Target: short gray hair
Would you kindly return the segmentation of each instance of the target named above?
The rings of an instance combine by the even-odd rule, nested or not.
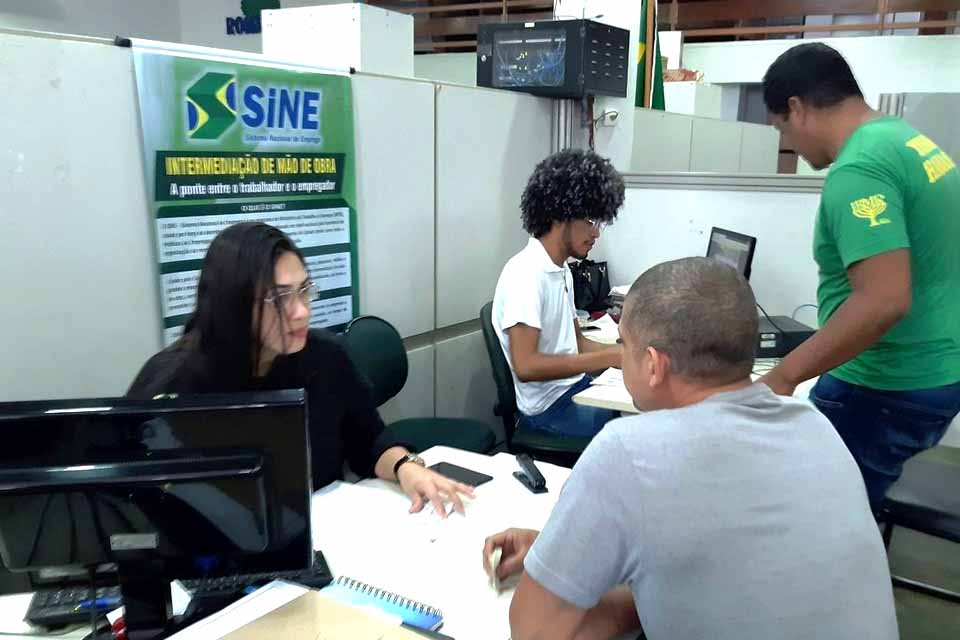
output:
[[[758,319],[754,295],[747,281],[732,267],[710,258],[691,257],[658,264],[644,272],[633,284],[627,297],[621,322],[642,349],[650,345],[669,356],[672,373],[691,380],[721,383],[731,382],[750,375],[753,367],[758,333]]]

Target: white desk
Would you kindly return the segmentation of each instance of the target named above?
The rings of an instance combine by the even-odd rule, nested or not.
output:
[[[428,464],[445,461],[493,476],[494,480],[476,489],[476,499],[466,507],[467,516],[451,515],[444,522],[434,512],[409,515],[409,500],[395,485],[379,480],[366,480],[356,485],[339,485],[314,497],[314,544],[323,551],[335,575],[345,575],[441,609],[445,620],[442,632],[459,640],[507,640],[510,634],[508,617],[512,588],[497,595],[490,587],[481,563],[484,538],[509,527],[541,529],[546,522],[570,470],[541,462],[536,463],[546,479],[549,493],[534,495],[511,476],[519,467],[512,455],[502,453],[492,457],[436,446],[422,454]]]
[[[631,397],[625,386],[597,385],[592,386],[574,396],[572,401],[581,405],[635,414],[640,412],[634,405]],[[798,385],[794,393],[794,397],[806,399],[816,382],[815,378]],[[751,376],[754,381],[758,380],[771,366],[769,362],[758,360],[758,370]]]
[[[533,495],[511,475],[520,468],[512,455],[502,453],[492,457],[436,446],[421,454],[429,465],[443,460],[495,477],[476,491],[476,499],[467,506],[467,516],[452,515],[445,521],[427,509],[421,514],[409,514],[410,500],[393,484],[378,480],[366,480],[354,485],[339,482],[313,495],[313,536],[315,548],[322,550],[335,576],[345,575],[442,609],[445,619],[442,631],[458,640],[507,640],[509,636],[509,605],[513,589],[497,594],[491,589],[481,563],[484,538],[509,527],[542,529],[571,470],[544,463],[536,463],[546,479],[549,493]],[[22,621],[30,599],[30,594],[0,597],[0,633],[38,633]],[[85,637],[87,628],[69,634],[51,637],[75,640]]]
[[[3,638],[20,638],[24,640],[37,637],[32,635],[22,636],[6,634],[37,634],[39,630],[30,626],[23,622],[23,618],[26,613],[32,594],[18,594],[12,595],[0,596],[0,632],[4,633]],[[54,637],[69,640],[82,639],[89,631],[89,627],[63,635],[50,635]]]

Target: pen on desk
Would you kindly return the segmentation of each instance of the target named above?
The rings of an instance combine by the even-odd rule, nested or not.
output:
[[[122,601],[121,597],[117,596],[110,596],[106,597],[99,597],[93,600],[89,600],[83,601],[74,609],[78,611],[87,610],[94,608],[99,609],[116,607],[120,605]]]

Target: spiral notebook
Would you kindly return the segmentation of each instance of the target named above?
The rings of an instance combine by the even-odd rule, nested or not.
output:
[[[430,606],[349,578],[341,576],[335,582],[320,590],[322,595],[347,605],[363,608],[373,607],[388,615],[401,619],[403,623],[412,627],[429,631],[435,631],[440,628],[443,622],[442,612]]]

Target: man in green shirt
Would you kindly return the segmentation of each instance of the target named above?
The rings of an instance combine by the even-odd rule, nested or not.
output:
[[[937,443],[960,409],[960,174],[953,160],[930,139],[898,118],[884,116],[867,105],[848,64],[836,50],[818,42],[791,47],[770,66],[764,78],[764,98],[775,125],[789,144],[816,169],[829,167],[815,224],[813,255],[819,267],[818,301],[820,330],[783,360],[763,381],[780,394],[791,394],[798,383],[820,375],[810,399],[830,419],[860,466],[873,511],[880,509],[886,490],[900,476],[904,460]]]

